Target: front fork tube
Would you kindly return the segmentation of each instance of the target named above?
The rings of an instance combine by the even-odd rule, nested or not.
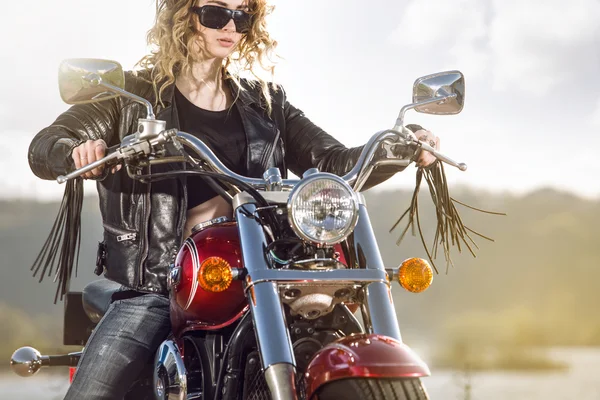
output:
[[[276,284],[272,282],[260,282],[249,287],[252,282],[252,276],[255,272],[268,269],[265,257],[265,250],[267,245],[265,235],[256,215],[256,206],[248,203],[236,208],[236,216],[241,242],[243,261],[248,273],[246,283],[247,294],[253,319],[254,327],[266,380],[274,400],[290,400],[297,399],[295,384],[295,369],[296,365],[289,333],[286,326],[284,310],[278,293]]]
[[[389,285],[383,282],[376,282],[366,285],[362,291],[363,300],[361,309],[363,316],[363,320],[367,332],[387,336],[402,342],[398,321]],[[374,269],[385,270],[385,268],[370,221],[365,205],[359,205],[359,219],[354,234],[355,247],[357,254],[357,258],[364,268],[369,269]]]

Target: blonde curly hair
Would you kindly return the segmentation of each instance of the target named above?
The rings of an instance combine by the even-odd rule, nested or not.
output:
[[[151,53],[140,60],[137,65],[150,71],[151,81],[153,85],[157,102],[164,106],[161,95],[167,86],[174,84],[177,74],[187,74],[200,55],[192,51],[197,36],[193,24],[194,13],[190,10],[198,0],[157,0],[155,25],[150,30],[147,35],[148,44],[154,48]],[[252,16],[252,22],[249,30],[242,38],[233,54],[223,60],[223,71],[229,72],[225,77],[232,80],[239,89],[243,90],[240,81],[240,74],[248,71],[255,79],[248,81],[252,85],[259,85],[269,114],[272,108],[271,104],[270,83],[255,72],[256,64],[273,77],[274,65],[272,59],[277,42],[272,39],[266,29],[266,17],[273,11],[274,7],[268,4],[266,0],[248,0],[248,11]]]

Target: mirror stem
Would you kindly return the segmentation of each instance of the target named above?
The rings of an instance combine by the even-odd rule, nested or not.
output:
[[[456,94],[447,94],[447,92],[441,88],[438,91],[438,93],[446,93],[445,95],[439,96],[432,99],[410,104],[405,106],[401,109],[395,125],[393,129],[397,131],[402,132],[402,128],[404,125],[404,116],[406,111],[425,105],[436,103],[442,104],[449,99],[456,97]]]
[[[83,77],[83,80],[87,82],[93,86],[100,86],[105,88],[112,92],[131,99],[145,106],[147,110],[147,120],[154,120],[155,116],[153,112],[153,108],[150,102],[143,98],[130,93],[116,86],[107,83],[102,81],[102,79],[98,74],[93,73]]]
[[[147,110],[147,117],[146,119],[150,120],[154,120],[155,116],[153,112],[153,108],[150,102],[143,98],[130,93],[120,88],[103,82],[99,82],[99,86],[106,88],[115,93],[119,94],[123,96],[131,99],[145,106]]]

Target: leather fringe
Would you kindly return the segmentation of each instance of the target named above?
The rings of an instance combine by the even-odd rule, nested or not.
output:
[[[58,282],[54,302],[56,305],[58,298],[62,301],[64,296],[69,290],[72,273],[75,265],[75,276],[77,276],[79,253],[81,237],[81,212],[84,192],[82,179],[74,179],[67,182],[61,205],[57,216],[49,235],[31,268],[34,278],[39,274],[39,283],[43,280],[46,275],[50,278],[54,273],[54,282]]]
[[[441,245],[446,261],[446,273],[450,265],[454,266],[450,253],[451,246],[456,246],[461,253],[464,246],[476,258],[474,248],[479,249],[471,234],[493,242],[494,240],[475,231],[465,226],[455,206],[456,203],[477,211],[495,215],[507,215],[503,213],[486,211],[469,206],[452,198],[449,193],[443,163],[438,161],[428,168],[419,168],[416,175],[416,186],[411,200],[411,204],[389,231],[390,233],[397,228],[401,221],[408,215],[408,222],[396,243],[398,246],[410,228],[413,236],[418,232],[428,257],[436,273],[439,273],[434,261]],[[437,227],[431,251],[425,241],[420,223],[418,197],[423,177],[427,183],[436,212]]]

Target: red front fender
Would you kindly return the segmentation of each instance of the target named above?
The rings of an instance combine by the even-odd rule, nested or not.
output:
[[[311,398],[316,392],[320,386],[328,382],[345,378],[409,378],[430,376],[430,371],[426,364],[406,345],[394,339],[374,334],[355,334],[341,339],[327,345],[315,355],[307,368],[305,376],[306,382],[307,398]]]

